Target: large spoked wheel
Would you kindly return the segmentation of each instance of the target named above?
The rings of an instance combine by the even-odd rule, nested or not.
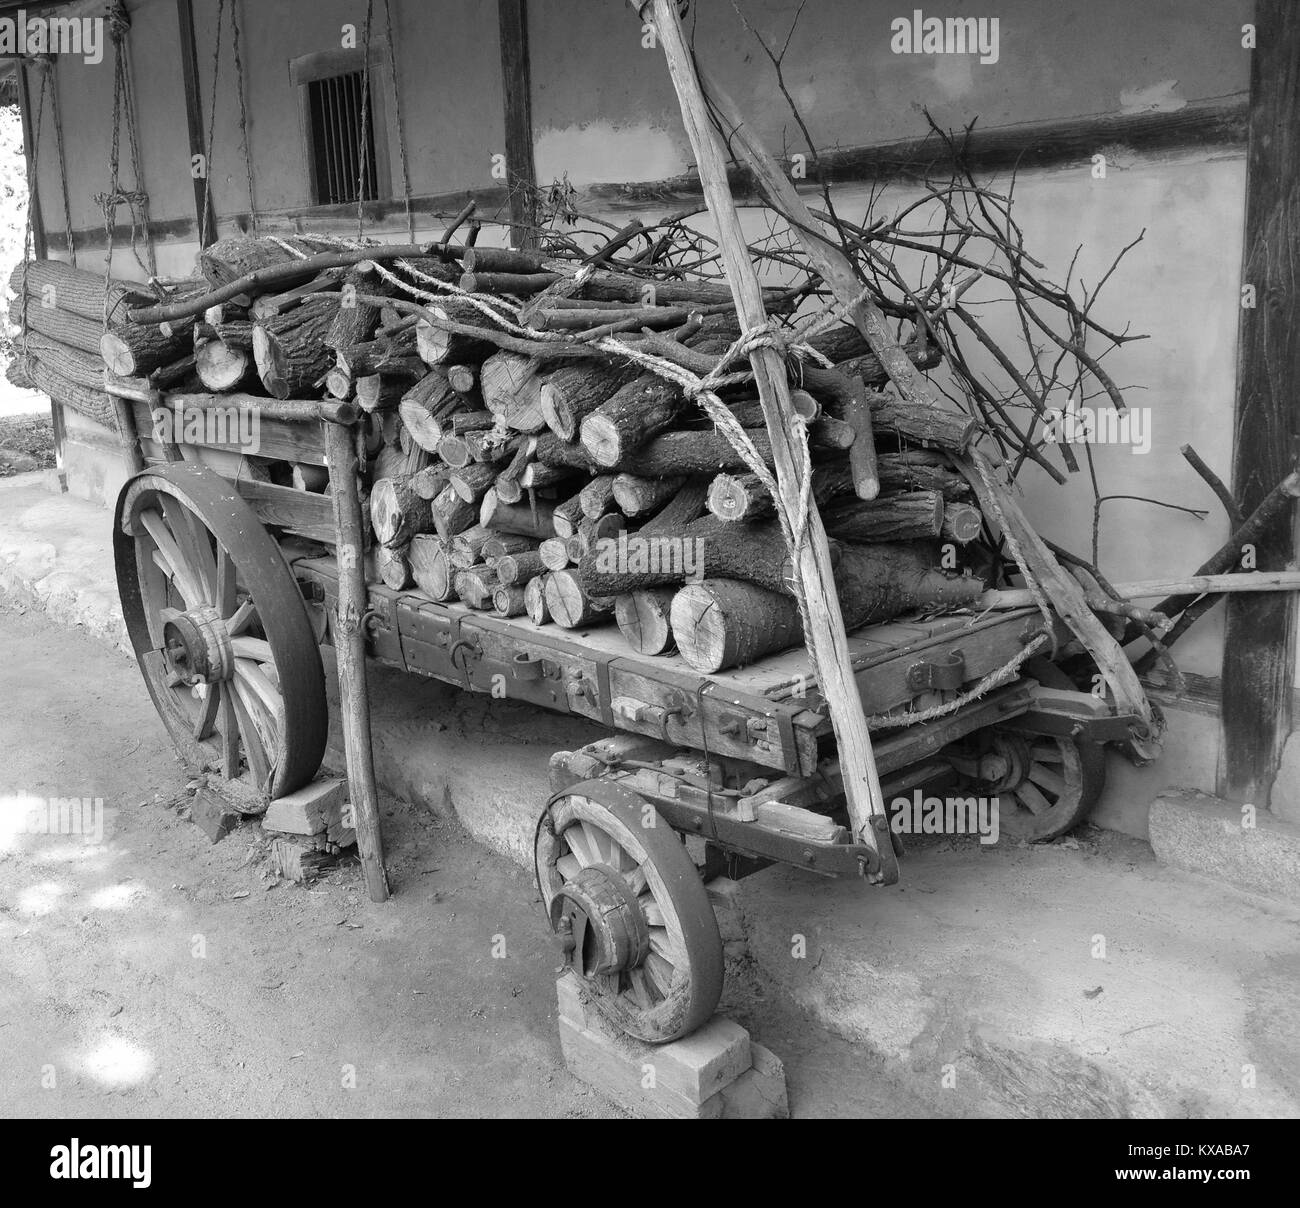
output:
[[[193,463],[179,463],[143,472],[129,480],[119,496],[114,536],[116,572],[125,621],[148,691],[183,758],[193,767],[211,770],[248,788],[249,810],[309,783],[318,769],[326,744],[328,715],[321,656],[300,591],[280,549],[251,509],[218,474]]]
[[[681,840],[649,803],[617,784],[588,780],[550,802],[539,823],[535,848],[536,879],[552,926],[565,950],[566,961],[582,978],[603,1014],[626,1034],[651,1043],[663,1043],[688,1034],[709,1019],[723,990],[723,952],[718,926],[703,883]]]
[[[980,795],[997,796],[1000,833],[1010,839],[1039,843],[1064,835],[1086,819],[1105,786],[1104,751],[1099,744],[1063,736],[1029,735],[994,729],[988,736],[988,746],[980,760],[981,774],[975,786]]]

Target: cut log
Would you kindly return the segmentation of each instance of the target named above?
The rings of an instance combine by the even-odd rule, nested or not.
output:
[[[470,442],[464,437],[449,434],[441,437],[436,446],[436,454],[446,465],[455,469],[461,469],[467,467],[474,459],[471,454]]]
[[[715,431],[671,431],[660,434],[626,456],[615,469],[647,478],[678,476],[688,474],[712,474],[719,471],[744,467],[744,461],[723,436]],[[599,465],[581,444],[562,441],[547,431],[537,437],[536,458],[544,463],[598,471],[610,468]],[[771,446],[766,431],[757,428],[745,430],[757,452],[767,464],[771,464]]]
[[[213,286],[223,286],[249,274],[273,265],[287,264],[319,252],[318,246],[291,236],[276,240],[243,235],[236,235],[219,239],[201,251],[198,258],[199,268],[205,279]]]
[[[560,279],[559,274],[547,272],[528,274],[496,273],[467,273],[462,274],[459,282],[460,288],[468,293],[503,294],[524,298],[533,296]]]
[[[513,586],[499,586],[493,593],[492,598],[493,610],[496,615],[502,617],[511,617],[521,615],[526,612],[526,590],[524,586],[511,585]]]
[[[195,369],[200,382],[208,389],[220,392],[246,387],[254,376],[254,365],[250,352],[230,346],[219,338],[203,341],[195,350]]]
[[[431,523],[431,506],[429,501],[420,498],[412,489],[409,479],[379,478],[373,484],[370,495],[370,511],[372,527],[376,540],[381,544],[391,547],[406,545],[418,534],[428,531]]]
[[[448,466],[435,463],[411,474],[411,487],[420,498],[432,501],[446,484],[448,473]]]
[[[573,535],[584,516],[581,505],[582,497],[580,492],[555,508],[552,514],[552,526],[555,533],[558,537],[566,538]]]
[[[255,324],[253,332],[253,351],[259,377],[270,395],[276,398],[297,397],[326,375],[334,365],[334,355],[324,341],[338,308],[338,297],[316,295],[287,313]]]
[[[472,608],[479,610],[485,610],[493,608],[493,594],[499,585],[494,569],[486,566],[477,566],[456,572],[454,582],[455,589],[460,599]]]
[[[485,557],[484,550],[488,541],[494,536],[492,530],[480,525],[475,525],[456,535],[452,540],[449,547],[449,560],[453,569],[467,569],[484,561]]]
[[[653,516],[641,525],[640,532],[645,533],[672,529],[687,525],[702,517],[705,513],[710,479],[706,476],[697,476],[688,479],[665,505]]]
[[[615,618],[621,633],[632,649],[640,654],[655,655],[669,653],[675,648],[670,615],[672,602],[678,590],[677,586],[646,589],[618,596],[615,605]]]
[[[623,387],[586,417],[580,425],[580,440],[596,464],[605,467],[616,466],[653,436],[669,428],[685,406],[685,396],[677,385],[653,374],[644,374]]]
[[[346,270],[341,288],[340,305],[325,336],[325,343],[329,348],[338,349],[356,345],[372,339],[380,319],[380,309],[372,304],[360,302],[356,299],[356,293],[363,290],[372,294],[386,292],[390,287],[367,269],[354,265]]]
[[[437,536],[430,534],[423,534],[414,538],[410,544],[408,555],[412,576],[417,586],[434,600],[440,602],[447,602],[456,599],[453,577],[446,544]]]
[[[732,666],[747,665],[767,655],[800,643],[804,639],[797,604],[790,596],[743,582],[712,578],[680,588],[671,607],[672,630],[680,653],[690,666],[707,675]],[[976,578],[947,575],[934,569],[926,552],[904,544],[844,548],[834,575],[848,631],[917,610],[928,611],[974,606],[979,601],[983,584]]]
[[[514,533],[492,532],[481,548],[484,560],[492,560],[536,550],[540,544],[537,539]]]
[[[380,374],[372,374],[357,378],[354,383],[354,398],[358,406],[367,413],[382,411],[396,411],[409,383],[404,379],[396,379]]]
[[[564,629],[573,629],[611,619],[613,610],[584,593],[582,581],[573,570],[559,570],[548,575],[544,582],[545,601],[551,620]]]
[[[418,356],[429,366],[449,368],[457,365],[477,366],[496,353],[496,346],[491,341],[460,332],[450,331],[426,320],[419,320],[414,327]],[[472,316],[467,314],[461,317],[461,321],[474,324],[482,313],[474,311]]]
[[[518,477],[518,482],[523,489],[531,491],[552,487],[556,484],[564,481],[572,476],[568,468],[551,466],[541,462],[529,461],[523,468]]]
[[[444,366],[449,384],[457,393],[472,396],[477,400],[479,395],[478,386],[478,375],[477,366],[454,364]]]
[[[175,361],[192,348],[191,322],[175,325],[172,334],[164,334],[160,325],[145,325],[123,324],[119,328],[103,332],[99,342],[99,352],[107,368],[118,377],[146,376],[156,370]]]
[[[547,624],[550,618],[546,598],[545,587],[548,576],[540,576],[529,581],[525,588],[525,609],[530,621],[537,625]]]
[[[748,526],[726,525],[710,518],[680,528],[603,537],[583,554],[579,567],[584,585],[594,595],[615,596],[651,587],[679,584],[708,577],[742,579],[778,591],[791,591],[792,567],[781,531],[775,523]]]
[[[526,433],[537,432],[546,426],[539,406],[542,382],[541,361],[514,353],[501,351],[494,354],[484,362],[480,371],[479,386],[485,407],[510,429]]]
[[[602,474],[592,479],[579,493],[579,499],[583,516],[588,519],[595,520],[617,508],[613,493],[614,475]]]
[[[541,542],[538,552],[544,567],[550,571],[556,571],[564,569],[570,565],[570,560],[568,552],[568,540],[577,534],[571,534],[569,538],[559,537],[549,538]]]
[[[608,362],[591,361],[580,364],[563,366],[550,372],[542,383],[539,402],[542,417],[546,425],[563,440],[576,439],[582,421],[629,383],[638,379],[641,369],[632,363],[612,361]]]
[[[950,467],[945,454],[921,449],[911,449],[899,453],[883,454],[878,457],[878,470],[882,489],[891,492],[907,492],[921,490],[940,492],[948,502],[970,499],[970,489],[964,478]]]
[[[446,480],[466,504],[478,504],[498,477],[497,469],[489,463],[473,463],[462,468],[453,469]]]
[[[409,547],[393,549],[378,544],[374,549],[376,569],[382,582],[388,587],[394,590],[404,590],[410,587],[412,583],[411,566],[407,556]]]
[[[657,511],[675,497],[686,480],[682,477],[647,479],[628,474],[620,474],[615,477],[612,488],[614,499],[623,513],[629,517],[636,517]]]
[[[478,516],[478,504],[465,501],[449,482],[438,494],[431,503],[431,521],[439,536],[445,541],[473,526]]]
[[[830,507],[824,513],[823,518],[827,532],[841,540],[870,543],[932,538],[940,535],[944,518],[944,504],[942,496],[933,492],[914,492],[905,494],[882,497],[872,501],[853,500]]]
[[[941,535],[944,539],[963,544],[969,543],[979,537],[983,527],[983,516],[977,508],[967,504],[949,503],[944,506]]]
[[[540,540],[548,538],[553,531],[551,516],[554,507],[542,501],[535,501],[531,506],[523,504],[508,504],[501,501],[491,488],[484,497],[479,515],[479,522],[486,527],[536,538]]]
[[[517,585],[522,586],[545,570],[540,554],[536,550],[521,553],[501,556],[496,559],[495,567],[499,581],[506,586]]]

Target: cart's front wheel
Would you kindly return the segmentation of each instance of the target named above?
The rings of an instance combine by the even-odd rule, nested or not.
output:
[[[590,781],[576,785],[551,801],[539,822],[535,846],[536,879],[551,924],[565,950],[566,962],[581,977],[604,1015],[617,1027],[640,1040],[660,1044],[688,1034],[709,1019],[722,992],[723,954],[718,926],[703,883],[681,840],[647,801],[615,783]]]
[[[250,811],[311,781],[324,754],[328,715],[320,652],[298,586],[281,552],[247,503],[218,474],[192,463],[177,463],[139,474],[127,482],[119,497],[114,536],[115,563],[124,619],[149,692],[180,753],[192,766],[214,768],[224,779],[249,785]]]
[[[978,787],[982,794],[997,796],[1000,833],[1014,840],[1040,842],[1062,836],[1085,820],[1105,785],[1104,751],[1099,744],[1063,736],[1027,735],[1007,730],[994,730],[980,765],[986,772]]]

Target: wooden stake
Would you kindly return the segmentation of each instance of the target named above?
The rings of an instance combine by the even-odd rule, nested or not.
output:
[[[358,489],[358,469],[352,432],[344,426],[326,423],[324,427],[327,462],[330,473],[332,507],[338,539],[339,594],[336,616],[335,643],[340,685],[340,711],[358,851],[370,899],[376,903],[388,900],[389,889],[385,872],[371,737],[363,618],[369,601],[363,571],[363,521]]]
[[[821,676],[821,689],[828,705],[844,772],[846,800],[855,840],[876,849],[880,866],[870,879],[887,884],[898,881],[898,869],[888,829],[888,821],[869,732],[849,657],[848,644],[833,577],[831,558],[820,517],[813,506],[808,515],[807,538],[797,556],[808,607],[809,623],[806,639]],[[711,215],[717,225],[720,248],[742,329],[753,329],[767,321],[764,302],[728,182],[725,159],[682,30],[673,0],[654,0],[654,25],[669,66]],[[759,347],[750,356],[771,443],[778,488],[788,506],[799,499],[800,489],[791,435],[795,413],[783,359],[775,348]]]

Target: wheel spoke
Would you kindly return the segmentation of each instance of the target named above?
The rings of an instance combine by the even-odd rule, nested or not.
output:
[[[661,997],[666,998],[671,994],[674,975],[674,970],[670,962],[652,951],[647,957],[643,966],[649,979],[655,990]]]
[[[659,956],[675,968],[685,968],[689,963],[685,950],[679,939],[675,941],[667,927],[651,926],[649,930],[649,942],[651,952]]]
[[[224,546],[218,545],[216,571],[216,606],[218,613],[223,619],[230,617],[237,611],[237,593],[236,570],[234,563]]]
[[[628,979],[631,995],[638,1006],[645,1010],[653,1009],[655,1003],[651,985],[644,968],[640,966],[629,971]]]
[[[591,848],[596,854],[597,862],[608,865],[612,865],[614,844],[610,836],[584,821],[579,824]]]
[[[274,665],[274,660],[272,649],[269,643],[263,640],[244,636],[234,636],[232,640],[232,648],[237,658],[252,660],[257,663]]]
[[[644,895],[639,900],[639,904],[648,924],[653,927],[666,927],[665,915],[661,907],[648,895]]]
[[[556,863],[557,870],[565,881],[572,881],[581,869],[582,865],[576,857],[570,854],[559,857]]]
[[[234,683],[234,690],[230,695],[245,755],[248,761],[255,787],[260,791],[266,788],[271,775],[271,765],[263,738],[256,725],[246,692],[250,691],[237,679]]]
[[[139,519],[154,542],[158,553],[162,560],[164,570],[170,573],[172,581],[184,597],[189,607],[199,607],[205,600],[199,583],[194,577],[181,552],[159,513],[152,510],[146,510],[140,513]]]
[[[632,869],[624,872],[624,878],[633,894],[639,896],[648,888],[648,880],[642,867],[638,865]]]
[[[1038,763],[1033,763],[1028,770],[1028,778],[1044,789],[1053,796],[1058,798],[1064,795],[1066,790],[1066,781],[1060,774]]]
[[[574,856],[583,867],[599,863],[598,853],[590,847],[589,837],[580,824],[576,824],[566,829],[563,836]]]
[[[240,634],[256,616],[256,608],[252,600],[248,599],[243,602],[236,608],[227,621],[227,629],[232,636]]]
[[[270,681],[257,663],[251,659],[242,657],[235,660],[235,675],[236,681],[246,685],[268,714],[278,729],[282,728],[284,709],[283,697]]]
[[[223,778],[234,779],[239,775],[240,767],[239,742],[239,726],[234,705],[235,694],[228,683],[217,685],[219,692],[219,730],[221,741],[221,764]]]
[[[1030,749],[1030,757],[1034,763],[1064,763],[1064,757],[1060,747],[1054,743],[1045,743]]]
[[[203,595],[202,603],[216,605],[216,565],[208,532],[184,505],[175,500],[162,502],[163,516],[190,573],[191,578],[199,587]]]
[[[207,684],[199,712],[194,724],[193,735],[196,741],[203,741],[209,737],[217,717],[220,700],[220,683]]]
[[[1017,797],[1036,816],[1047,814],[1051,811],[1052,804],[1032,782],[1026,780],[1019,785],[1015,791]]]

